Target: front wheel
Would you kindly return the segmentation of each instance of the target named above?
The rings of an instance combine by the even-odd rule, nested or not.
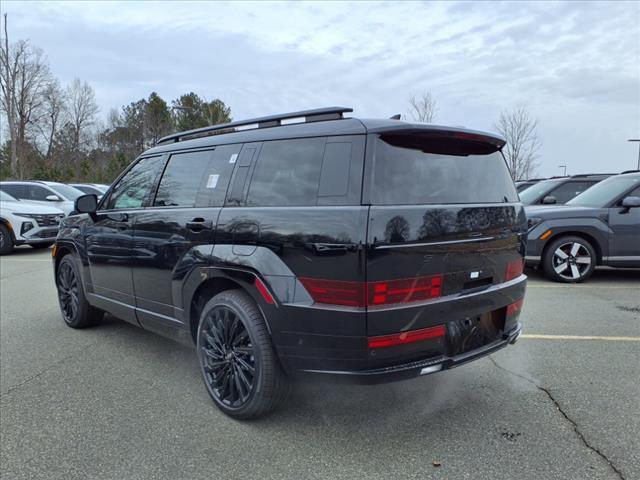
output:
[[[0,223],[0,255],[6,255],[12,252],[14,245],[11,233],[8,228],[4,223]]]
[[[279,363],[263,318],[260,312],[253,301],[246,293],[239,290],[229,290],[214,296],[203,308],[200,319],[197,338],[197,351],[201,370],[207,390],[214,402],[225,414],[238,419],[247,419],[261,417],[274,409],[286,398],[289,388],[289,383]]]
[[[564,236],[555,240],[547,247],[543,260],[543,268],[546,275],[551,279],[555,281],[567,283],[574,283],[581,282],[589,278],[594,271],[597,259],[596,253],[594,248],[590,242],[581,237],[571,236]]]
[[[58,265],[56,273],[56,283],[60,308],[64,321],[69,327],[76,328],[84,328],[95,324],[99,322],[103,316],[103,312],[91,306],[88,302],[85,296],[81,278],[76,264],[71,255],[65,255]]]

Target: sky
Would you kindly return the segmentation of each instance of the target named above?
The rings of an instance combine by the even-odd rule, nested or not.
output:
[[[538,175],[559,175],[566,164],[568,173],[615,172],[637,167],[639,144],[626,141],[640,136],[640,2],[427,2],[194,2],[49,2],[45,3],[1,1],[0,10],[9,16],[9,40],[27,39],[45,51],[52,71],[64,85],[77,77],[93,85],[103,118],[111,110],[157,92],[168,101],[192,90],[207,99],[220,98],[230,106],[235,119],[334,105],[353,107],[355,117],[374,118],[408,113],[410,95],[430,91],[439,106],[435,123],[492,131],[501,111],[525,104],[537,122],[540,141]]]

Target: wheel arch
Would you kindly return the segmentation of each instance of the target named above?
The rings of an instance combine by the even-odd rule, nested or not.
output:
[[[541,253],[541,259],[544,259],[550,245],[556,240],[563,237],[573,236],[582,238],[590,243],[593,247],[596,253],[596,265],[601,265],[603,256],[603,247],[598,239],[594,236],[586,232],[578,230],[569,230],[565,231],[562,231],[555,234],[550,237],[545,244]]]
[[[191,337],[195,344],[197,337],[197,330],[200,318],[200,314],[203,308],[210,299],[214,296],[224,291],[236,289],[242,290],[252,298],[261,312],[267,326],[268,331],[271,332],[268,317],[265,313],[260,301],[260,295],[254,285],[255,281],[258,277],[255,273],[243,270],[217,268],[211,267],[200,272],[200,278],[203,280],[193,289],[193,293],[186,295],[188,300],[184,302],[187,317],[186,319]]]

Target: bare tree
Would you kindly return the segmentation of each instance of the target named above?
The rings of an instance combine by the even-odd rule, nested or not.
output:
[[[64,122],[66,102],[66,96],[65,92],[61,87],[57,79],[51,79],[45,88],[42,94],[43,98],[37,122],[37,128],[42,140],[37,144],[42,145],[42,149],[41,153],[47,163],[51,158],[52,152],[56,135]]]
[[[529,178],[534,174],[537,166],[538,151],[541,145],[537,133],[537,120],[531,117],[526,106],[522,105],[508,111],[502,111],[499,119],[495,126],[496,130],[504,137],[507,142],[503,150],[505,156],[513,179],[517,180]]]
[[[10,161],[10,172],[12,177],[22,177],[26,149],[27,131],[42,103],[42,93],[50,78],[50,72],[45,58],[41,50],[33,47],[27,41],[20,41],[13,45],[9,44],[7,21],[7,14],[4,14],[4,42],[0,46],[0,75],[1,93],[0,104],[6,115],[11,144]]]
[[[74,162],[79,161],[79,153],[86,144],[89,138],[89,128],[94,124],[99,108],[95,100],[95,94],[93,88],[86,82],[76,78],[67,89],[67,108],[68,120],[71,131],[72,150],[74,153]]]
[[[418,96],[412,95],[409,100],[410,106],[409,114],[414,121],[425,123],[433,123],[434,120],[438,111],[437,103],[429,91],[426,91]]]

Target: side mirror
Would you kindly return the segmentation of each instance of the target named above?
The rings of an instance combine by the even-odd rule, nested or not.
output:
[[[60,202],[61,200],[59,196],[53,194],[45,197],[45,198],[47,201],[56,202]]]
[[[85,213],[92,214],[96,212],[98,203],[97,196],[94,194],[87,194],[79,197],[75,200],[74,207],[75,212],[80,213]]]
[[[622,201],[622,207],[626,208],[627,209],[640,207],[640,197],[634,196],[627,196],[629,197],[625,197]]]
[[[547,195],[549,196],[545,196],[542,200],[542,204],[547,205],[555,205],[557,202],[557,198],[551,195]]]

